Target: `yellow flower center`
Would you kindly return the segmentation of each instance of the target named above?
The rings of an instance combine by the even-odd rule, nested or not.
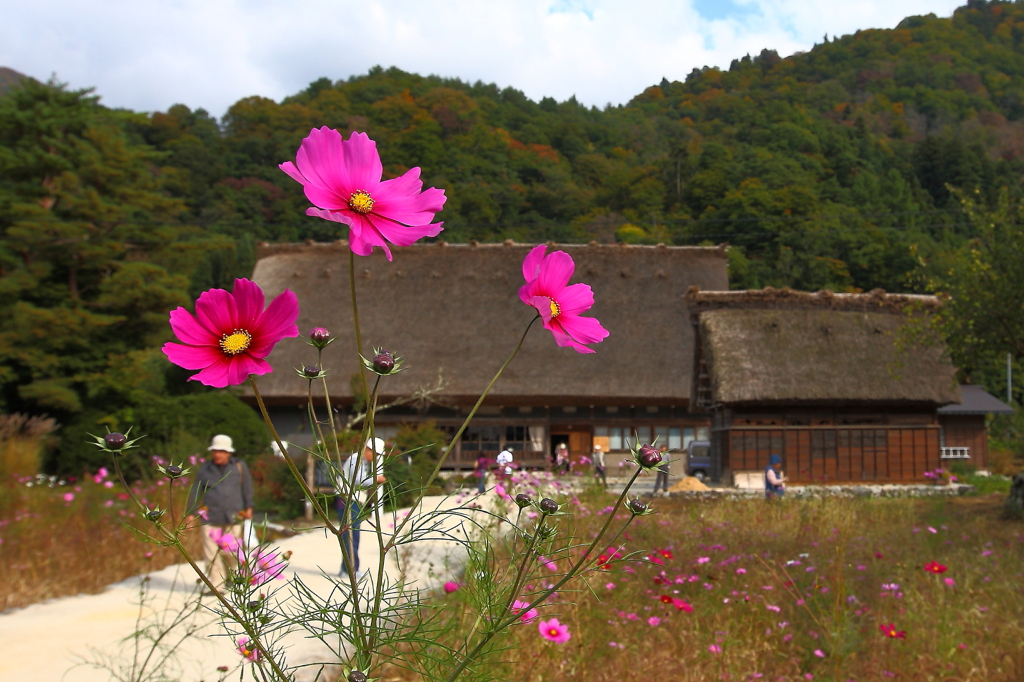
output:
[[[250,333],[244,330],[235,329],[232,333],[223,335],[219,343],[222,350],[225,354],[232,356],[236,355],[244,351],[251,345],[252,337]]]
[[[371,197],[369,193],[363,190],[357,190],[351,194],[349,206],[352,210],[362,214],[369,213],[372,209],[375,202]]]
[[[556,318],[561,314],[561,310],[559,304],[555,301],[553,299],[549,299],[550,305],[551,317],[552,319]]]

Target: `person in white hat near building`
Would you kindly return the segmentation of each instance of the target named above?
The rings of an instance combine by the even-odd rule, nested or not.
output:
[[[342,465],[339,473],[337,505],[338,519],[342,530],[342,562],[340,576],[348,576],[347,556],[351,555],[354,571],[360,575],[359,548],[359,530],[362,519],[371,517],[375,504],[380,501],[380,496],[373,496],[373,489],[378,485],[385,483],[384,464],[385,442],[379,438],[367,439],[362,453],[353,453]]]
[[[204,556],[207,562],[207,574],[211,582],[219,588],[223,583],[228,572],[235,566],[237,559],[235,553],[243,537],[243,520],[252,518],[253,508],[253,486],[250,472],[245,462],[233,456],[235,451],[231,437],[221,434],[214,436],[208,449],[211,457],[199,467],[195,475],[186,506],[189,523],[198,515],[202,520],[202,537]]]

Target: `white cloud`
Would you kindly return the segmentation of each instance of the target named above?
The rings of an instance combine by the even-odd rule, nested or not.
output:
[[[54,73],[74,87],[95,86],[107,105],[159,111],[178,101],[220,115],[237,99],[254,94],[278,99],[298,91],[320,76],[339,79],[364,73],[374,65],[515,87],[535,99],[548,95],[562,100],[574,95],[585,104],[623,103],[663,77],[681,81],[695,66],[712,65],[727,67],[731,60],[767,47],[785,55],[809,48],[825,34],[841,35],[864,28],[892,28],[905,16],[933,12],[946,17],[960,4],[959,0],[734,0],[733,4],[751,10],[711,21],[694,9],[710,0],[308,0],[303,3],[259,0],[0,0],[0,64],[42,79]]]

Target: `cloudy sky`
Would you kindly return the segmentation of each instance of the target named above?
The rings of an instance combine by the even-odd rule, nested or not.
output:
[[[180,102],[221,116],[229,105],[243,96],[260,95],[278,99],[298,91],[322,75],[335,80],[361,74],[375,65],[515,87],[535,99],[548,95],[563,100],[573,95],[586,104],[622,103],[660,79],[681,80],[695,67],[706,65],[728,66],[732,59],[770,47],[785,55],[809,49],[824,38],[867,28],[892,28],[905,16],[930,13],[945,17],[966,0],[361,0],[31,0],[0,0],[0,64],[43,80],[55,74],[74,87],[95,86],[106,105],[153,111]]]

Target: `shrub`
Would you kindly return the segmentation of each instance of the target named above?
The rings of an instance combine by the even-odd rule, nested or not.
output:
[[[151,475],[152,469],[146,465],[155,455],[174,462],[198,453],[204,453],[213,435],[223,433],[232,437],[237,456],[248,461],[269,450],[270,435],[257,412],[231,393],[213,391],[176,396],[156,397],[143,406],[133,409],[130,415],[134,433],[146,435],[137,448],[126,454],[122,465],[130,477]],[[109,423],[109,416],[97,411],[88,411],[79,415],[68,424],[54,456],[46,468],[57,475],[75,475],[84,470],[94,470],[109,463],[108,456],[93,447],[89,435],[128,427]]]
[[[432,420],[421,423],[401,425],[395,439],[396,455],[388,458],[385,465],[385,473],[393,486],[389,503],[396,507],[401,507],[412,503],[424,482],[428,479],[447,443],[448,436],[436,427],[436,423]],[[426,494],[439,494],[444,491],[436,486]]]

